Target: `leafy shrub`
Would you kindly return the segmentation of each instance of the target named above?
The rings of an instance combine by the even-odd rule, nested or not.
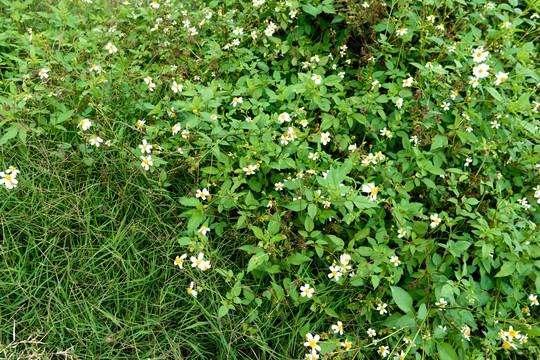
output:
[[[540,200],[538,113],[538,18],[531,5],[513,1],[498,4],[479,1],[408,2],[290,1],[239,1],[218,2],[136,2],[119,5],[107,16],[111,4],[77,2],[31,8],[29,3],[4,3],[11,16],[2,20],[3,53],[2,144],[7,150],[45,137],[55,145],[54,155],[74,162],[91,175],[124,167],[146,187],[183,207],[168,264],[182,265],[183,276],[177,280],[189,290],[181,301],[196,301],[196,310],[232,323],[243,323],[245,335],[255,347],[257,328],[277,317],[292,316],[295,325],[260,348],[267,358],[298,358],[314,349],[322,358],[425,357],[446,359],[538,356],[537,294],[540,290],[537,204]],[[11,198],[28,185],[22,168],[17,188],[5,193]],[[285,354],[271,353],[277,343],[288,343]],[[187,171],[191,183],[177,182]],[[11,164],[8,150],[2,156]]]

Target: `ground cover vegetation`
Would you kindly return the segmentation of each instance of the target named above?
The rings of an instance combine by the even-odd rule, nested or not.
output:
[[[353,1],[336,0],[114,1],[110,0],[0,1],[0,225],[0,357],[10,359],[502,359],[529,359],[539,357],[540,248],[538,242],[540,179],[538,35],[540,16],[533,0]]]

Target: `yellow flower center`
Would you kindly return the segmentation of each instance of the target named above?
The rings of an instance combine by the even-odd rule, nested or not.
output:
[[[352,347],[352,344],[349,342],[345,342],[345,346],[348,350],[349,349]]]
[[[187,289],[188,294],[191,294],[192,293],[192,289],[190,288]]]
[[[176,259],[175,260],[175,264],[178,264],[182,261],[178,258]]]
[[[338,325],[338,329],[341,330],[343,330],[343,326],[342,325]]]
[[[483,71],[483,69],[479,69],[479,73],[482,73]]]
[[[371,189],[371,194],[373,195],[377,195],[378,193],[378,189],[377,187],[373,187],[375,188]]]
[[[6,181],[7,180],[10,180],[11,178],[11,174],[10,176],[9,174],[5,176]]]
[[[471,332],[470,329],[468,329],[465,331],[465,335],[469,336]]]
[[[236,97],[235,97],[233,98],[233,102],[235,102],[239,99]]]
[[[196,264],[199,265],[201,264],[201,260],[196,260]]]
[[[309,341],[310,348],[311,347],[313,348],[317,346],[317,342],[314,340],[313,340]]]
[[[509,335],[513,337],[516,337],[517,333],[516,331],[512,329],[512,330],[509,331]]]
[[[336,271],[332,271],[333,276],[336,276],[337,274],[337,272]],[[341,330],[343,328],[340,326],[337,327]]]
[[[501,77],[500,81],[501,79],[501,82],[504,82],[506,79],[506,77]]]
[[[510,344],[508,342],[504,341],[503,344],[503,348],[506,349],[510,348]]]
[[[304,292],[307,294],[311,293],[310,292],[310,290],[308,287],[307,290],[306,288]]]

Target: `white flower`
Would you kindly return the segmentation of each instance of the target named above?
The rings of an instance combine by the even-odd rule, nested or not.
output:
[[[197,291],[193,290],[194,282],[191,282],[190,286],[187,290],[188,294],[193,295],[195,297],[197,297]]]
[[[116,46],[109,42],[106,46],[106,48],[109,52],[109,54],[116,53],[117,51],[117,50]]]
[[[351,349],[352,345],[352,344],[347,338],[346,341],[341,343],[341,346],[345,347],[346,351],[349,351]]]
[[[202,261],[198,266],[198,267],[200,270],[205,271],[211,268],[211,264],[209,260],[204,260],[206,261]]]
[[[50,70],[51,69],[42,68],[42,70],[41,68],[39,72],[40,78],[41,79],[48,78],[48,73]]]
[[[375,201],[377,197],[378,192],[378,187],[373,183],[369,183],[367,184],[362,186],[362,192],[368,193],[369,195],[367,196],[370,201]]]
[[[322,79],[322,76],[317,74],[314,74],[311,78],[315,83],[316,84],[320,84]]]
[[[381,131],[380,129],[380,134],[387,137],[387,138],[391,138],[392,137],[392,133],[388,130],[387,129],[385,126]]]
[[[501,124],[496,121],[498,120],[495,120],[491,122],[492,128],[496,128],[497,129],[499,128]]]
[[[180,269],[183,269],[183,264],[185,259],[187,258],[187,254],[184,254],[179,257],[177,256],[175,260],[174,259],[174,264],[180,267]]]
[[[151,155],[147,155],[149,156],[140,156],[141,160],[142,160],[141,165],[147,172],[149,170],[149,166],[153,166],[153,162],[151,159]]]
[[[5,184],[6,188],[11,190],[12,189],[17,186],[18,182],[18,180],[16,180],[16,176],[19,172],[20,171],[14,168],[9,168],[11,169],[6,170],[6,172],[0,172],[0,184]]]
[[[414,142],[414,145],[417,145],[418,143],[418,137],[417,135],[413,135],[412,137],[411,135],[410,142]]]
[[[206,233],[211,231],[212,230],[208,227],[204,225],[197,231],[200,233],[202,233],[203,236],[206,236]]]
[[[444,308],[446,307],[448,303],[444,298],[440,298],[439,302],[436,302],[435,305],[441,307],[439,308]]]
[[[282,191],[283,189],[283,183],[279,182],[275,184],[274,184],[276,192],[277,191]]]
[[[537,295],[530,294],[529,299],[531,302],[531,306],[537,306],[539,305],[539,301],[537,299]]]
[[[401,263],[401,262],[397,256],[393,256],[390,258],[390,262],[396,266],[394,267],[398,267]]]
[[[304,346],[309,347],[311,348],[313,352],[322,350],[321,349],[321,347],[316,343],[320,340],[320,336],[318,335],[313,336],[311,333],[307,333],[306,336],[306,341],[304,344]]]
[[[331,327],[335,334],[336,333],[340,333],[338,334],[343,335],[343,325],[341,321],[339,321],[338,320],[337,325],[332,325]]]
[[[241,169],[244,171],[245,171],[247,176],[252,175],[254,174],[257,167],[256,165],[249,165],[248,167]]]
[[[343,79],[345,76],[345,72],[341,71],[343,72],[339,72],[338,75],[340,77]]]
[[[398,109],[401,109],[403,104],[403,100],[404,99],[400,98],[396,101],[396,104],[395,104]]]
[[[489,65],[485,64],[481,64],[473,68],[473,75],[477,78],[479,79],[484,78],[489,76],[489,69],[490,69]]]
[[[95,136],[97,137],[90,138],[89,141],[91,145],[98,147],[101,145],[99,144],[103,142],[103,140],[99,136]]]
[[[467,159],[466,157],[466,161],[464,165],[466,167],[468,167],[472,161],[472,158],[468,157]]]
[[[399,228],[401,229],[398,232],[398,238],[401,238],[405,236],[406,234],[406,230],[402,229],[404,228]]]
[[[81,127],[82,130],[85,131],[89,129],[91,125],[91,123],[89,119],[82,119],[84,120],[80,120],[78,126],[76,127]]]
[[[498,72],[498,74],[496,74],[496,78],[495,85],[499,85],[503,83],[503,82],[507,80],[509,73]]]
[[[204,255],[203,253],[199,253],[197,257],[192,256],[190,259],[192,263],[191,265],[193,268],[198,267],[203,263]]]
[[[143,139],[143,143],[140,145],[139,146],[140,149],[143,154],[146,153],[151,153],[152,145],[150,145],[148,144],[146,139]]]
[[[430,225],[433,229],[441,223],[441,219],[438,216],[438,214],[434,214],[430,216],[430,218],[432,221]]]
[[[236,107],[237,104],[242,104],[243,102],[243,101],[242,97],[233,97],[233,100],[231,104],[234,106],[232,107]]]
[[[388,346],[380,346],[377,351],[383,358],[390,354],[390,351]]]
[[[308,156],[309,159],[316,160],[318,159],[318,155],[317,152],[313,153],[310,152]]]
[[[323,145],[326,145],[330,140],[330,136],[329,132],[325,132],[321,133],[321,141]]]
[[[407,34],[408,30],[407,28],[401,28],[397,30],[396,29],[396,33],[398,36],[402,36],[406,34]]]
[[[175,82],[174,80],[172,87],[172,91],[175,93],[182,92],[183,86],[182,84],[177,84],[176,80]]]
[[[180,123],[176,123],[176,124],[172,126],[171,131],[172,129],[172,134],[173,136],[177,134],[181,129],[181,125]]]
[[[461,330],[462,335],[464,336],[466,340],[470,341],[470,338],[471,330],[469,326],[465,325]]]
[[[476,48],[478,49],[473,50],[473,61],[481,63],[481,62],[485,61],[489,53],[488,51],[484,51],[482,47]]]
[[[358,149],[357,148],[356,142],[355,144],[349,145],[348,149],[350,152],[354,152]]]
[[[375,330],[371,328],[369,328],[367,332],[367,333],[370,338],[376,336],[377,334]]]
[[[285,122],[290,122],[291,120],[290,115],[288,113],[284,112],[279,115],[278,120],[283,124]]]
[[[411,87],[414,80],[413,77],[409,77],[409,78],[403,80],[403,85],[401,86],[406,87]]]
[[[387,304],[386,303],[382,303],[377,306],[377,311],[379,311],[381,315],[387,313],[386,306],[387,308]]]
[[[310,285],[308,284],[306,284],[300,288],[301,294],[302,297],[306,297],[311,298],[313,295],[315,290],[313,289],[315,288],[310,288]]]
[[[449,110],[450,106],[450,103],[448,102],[443,102],[441,106],[445,111]]]
[[[196,192],[196,198],[201,198],[202,200],[206,200],[207,196],[211,195],[210,194],[209,191],[205,188],[201,189],[203,190],[198,189]]]
[[[329,269],[331,271],[328,275],[329,278],[335,278],[336,281],[340,280],[338,279],[344,274],[340,271],[341,269],[341,268],[337,266],[330,266]]]

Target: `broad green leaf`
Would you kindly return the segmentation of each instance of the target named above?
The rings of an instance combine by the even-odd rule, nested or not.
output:
[[[446,343],[438,343],[437,346],[438,351],[440,360],[459,360],[458,356],[454,349],[450,344]]]
[[[406,291],[399,287],[394,286],[390,286],[392,293],[393,298],[397,306],[403,311],[408,314],[410,314],[414,313],[414,309],[412,304],[413,302],[412,298]]]

